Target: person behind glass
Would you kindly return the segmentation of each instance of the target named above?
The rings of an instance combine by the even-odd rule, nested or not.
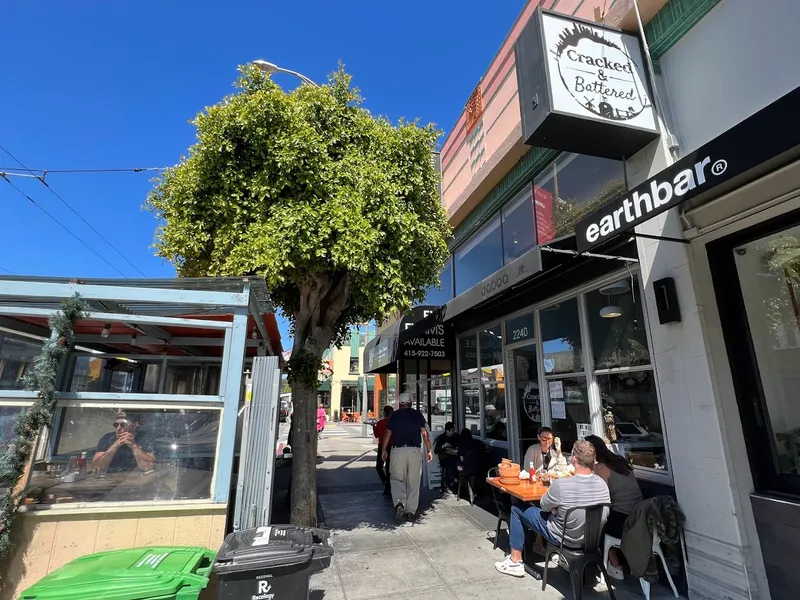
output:
[[[625,458],[610,451],[603,440],[597,436],[592,435],[586,437],[586,441],[590,442],[595,449],[597,463],[593,471],[606,482],[609,489],[612,507],[606,524],[605,533],[614,537],[621,539],[624,525],[627,518],[637,504],[644,499],[631,465]],[[624,580],[624,574],[615,548],[611,548],[609,552],[607,570],[611,577],[618,580]]]
[[[411,407],[412,395],[404,391],[398,398],[399,409],[391,415],[381,441],[383,459],[387,461],[391,450],[390,478],[393,503],[395,508],[394,516],[395,522],[400,523],[405,519],[414,520],[418,509],[422,469],[421,445],[423,440],[427,449],[427,461],[432,461],[431,443],[427,431],[427,422],[421,412]]]
[[[458,473],[457,469],[459,461],[458,456],[459,437],[453,422],[447,422],[444,427],[444,432],[436,438],[433,452],[438,456],[441,469],[441,480],[442,492],[446,492],[448,488],[457,478]]]
[[[525,509],[516,506],[512,507],[509,534],[511,553],[504,561],[495,563],[495,568],[501,573],[517,577],[524,577],[525,571],[522,561],[522,551],[525,541],[524,527],[538,534],[535,549],[544,555],[543,539],[558,547],[564,530],[564,543],[566,547],[580,549],[584,540],[585,512],[574,510],[565,526],[566,511],[571,508],[610,503],[609,489],[605,482],[593,472],[596,457],[593,445],[584,440],[574,443],[571,462],[575,469],[575,476],[554,480],[540,501],[540,507],[529,507]]]
[[[137,432],[141,424],[140,419],[135,413],[120,411],[113,423],[114,431],[103,435],[97,443],[96,452],[91,463],[91,470],[102,472],[117,472],[132,471],[138,468],[142,472],[151,471],[156,461],[151,446],[137,437]]]
[[[547,427],[540,427],[538,434],[539,443],[530,446],[526,452],[522,466],[523,469],[529,469],[532,462],[534,472],[554,470],[560,471],[567,470],[567,463],[561,451],[560,442],[554,443],[556,439],[552,430]]]
[[[383,495],[387,497],[391,496],[390,478],[389,474],[391,459],[390,453],[384,461],[381,445],[382,438],[387,428],[389,419],[394,411],[392,406],[388,405],[383,408],[384,417],[377,422],[373,428],[373,435],[377,438],[378,442],[376,469],[379,475],[381,481],[384,485],[384,490]]]

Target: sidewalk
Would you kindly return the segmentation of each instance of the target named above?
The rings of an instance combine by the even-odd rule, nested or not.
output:
[[[396,526],[392,520],[391,501],[382,497],[382,489],[375,471],[375,444],[372,439],[361,437],[361,425],[338,425],[348,435],[324,436],[320,443],[320,452],[325,458],[318,468],[318,490],[326,525],[334,531],[333,540],[335,555],[328,569],[312,577],[312,600],[429,600],[482,600],[488,598],[539,598],[543,600],[572,599],[572,594],[567,573],[559,568],[551,569],[546,592],[541,590],[541,582],[529,576],[519,580],[496,572],[493,563],[504,558],[503,548],[507,548],[507,534],[502,530],[498,550],[492,550],[495,522],[494,517],[462,500],[442,499],[432,492],[423,492],[418,522]],[[640,600],[644,597],[637,581],[629,578],[621,585],[615,582],[614,590],[618,600]],[[665,600],[673,597],[670,591],[654,585],[651,600]],[[582,594],[585,600],[608,598],[607,592],[598,593],[587,586]]]

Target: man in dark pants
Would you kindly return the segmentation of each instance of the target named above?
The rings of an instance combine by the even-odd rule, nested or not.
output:
[[[449,487],[458,477],[458,455],[459,437],[453,422],[447,422],[444,428],[444,432],[437,437],[434,446],[434,453],[438,456],[441,469],[441,489],[442,493],[446,493]]]
[[[390,446],[392,458],[390,468],[390,473],[392,497],[395,509],[395,522],[400,523],[405,519],[414,520],[418,509],[422,470],[421,444],[424,440],[427,451],[427,461],[432,461],[432,451],[425,418],[418,410],[411,408],[412,396],[408,393],[401,393],[398,400],[399,409],[393,413],[387,424],[387,428],[381,440],[383,460],[388,460]]]
[[[374,425],[373,432],[378,441],[376,469],[384,486],[384,491],[383,495],[387,497],[391,496],[390,479],[389,473],[391,457],[390,452],[385,461],[383,458],[381,443],[382,438],[385,433],[389,419],[394,411],[392,406],[388,405],[383,408],[384,417]]]

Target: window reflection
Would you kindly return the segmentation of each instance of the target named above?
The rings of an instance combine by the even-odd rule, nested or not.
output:
[[[507,264],[535,246],[536,240],[532,193],[532,188],[528,185],[502,211],[503,247],[504,264]]]
[[[503,256],[500,218],[499,216],[481,230],[464,246],[455,252],[455,262],[456,295],[463,293],[499,269],[503,266]]]
[[[470,335],[458,339],[460,374],[460,380],[462,385],[475,384],[479,382],[477,354],[477,344],[475,335]]]
[[[613,447],[618,454],[625,456],[635,465],[661,470],[665,470],[667,463],[659,409],[653,374],[650,370],[597,376],[602,398],[604,414],[610,414],[613,418],[616,440]],[[607,429],[611,420],[606,417]]]
[[[45,459],[35,463],[31,478],[28,498],[45,504],[75,502],[112,501],[149,501],[209,498],[217,446],[220,415],[219,410],[174,410],[160,409],[134,410],[111,408],[68,407],[60,410],[59,426],[53,444],[53,452]]]
[[[573,298],[560,303],[543,309],[539,313],[540,322],[545,374],[548,375],[579,372],[583,370],[583,363],[577,298]]]
[[[486,385],[485,390],[484,414],[486,437],[489,439],[507,441],[507,420],[505,390],[504,385],[501,383],[497,385]]]
[[[26,407],[14,406],[0,406],[0,449],[4,449],[14,437],[14,433],[13,428],[16,418],[28,409]]]
[[[624,279],[586,294],[586,301],[595,365],[595,370],[646,365],[650,364],[650,359],[642,307],[642,300],[638,286],[638,277],[633,277],[633,287],[630,279]],[[601,312],[610,306],[619,308],[620,316],[608,318],[601,317]]]
[[[563,154],[539,175],[534,182],[534,198],[536,209],[537,238],[539,244],[545,244],[554,239],[572,233],[575,225],[580,217],[622,193],[626,190],[622,161],[575,154]]]
[[[40,354],[43,343],[30,339],[11,336],[0,332],[0,390],[20,390],[24,388],[23,381],[24,376],[32,366],[35,358]]]
[[[452,257],[449,257],[441,271],[439,277],[441,289],[434,286],[428,289],[423,305],[441,306],[453,299],[453,276]]]
[[[503,362],[503,350],[502,328],[499,324],[492,327],[482,330],[479,336],[480,350],[480,362],[483,382],[494,382],[503,381],[504,377]]]
[[[574,443],[577,439],[579,424],[591,425],[588,400],[588,391],[585,377],[580,377],[552,378],[547,380],[552,420],[552,428],[556,436],[561,438],[563,452],[570,452]],[[563,415],[563,418],[555,418],[559,415]]]

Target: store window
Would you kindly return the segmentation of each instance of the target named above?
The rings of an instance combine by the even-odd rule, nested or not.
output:
[[[472,431],[473,435],[483,437],[481,429],[481,418],[479,393],[480,375],[478,368],[477,337],[474,333],[458,338],[458,347],[460,378],[459,377],[461,401],[464,408],[462,425]]]
[[[481,428],[487,439],[504,441],[508,438],[503,357],[503,347],[502,326],[498,324],[479,331],[479,338],[481,379],[483,387],[483,399],[481,413]]]
[[[350,357],[349,362],[349,374],[358,374],[360,371],[359,356]]]
[[[24,388],[23,379],[28,370],[32,367],[34,359],[40,354],[43,343],[32,339],[12,336],[0,332],[0,390],[20,390]]]
[[[575,225],[580,217],[626,191],[626,186],[622,161],[575,154],[564,153],[534,179],[534,201],[536,209],[536,218],[537,238],[540,245],[546,244],[554,239],[573,233]]]
[[[536,231],[533,206],[532,190],[531,186],[526,186],[502,211],[503,249],[504,265],[521,256],[536,245]]]
[[[757,466],[758,489],[800,496],[800,401],[796,392],[800,384],[800,272],[800,227],[796,226],[732,248],[726,257],[733,260],[741,291],[746,319],[739,316],[733,317],[743,320],[753,348],[746,348],[747,335],[734,335],[726,331],[726,336],[735,339],[728,344],[736,349],[732,361],[739,384],[740,406],[743,416],[745,433],[751,459]],[[754,410],[750,418],[746,417],[748,410]]]
[[[16,406],[0,406],[0,449],[5,449],[14,437],[14,432],[13,427],[15,422],[19,415],[26,411],[28,407]]]
[[[499,269],[503,266],[503,252],[502,243],[501,220],[499,216],[481,230],[461,248],[455,252],[455,281],[456,295],[463,293]]]
[[[586,305],[595,373],[600,392],[605,435],[617,453],[627,457],[633,465],[663,471],[668,470],[668,464],[653,369],[650,360],[646,326],[642,308],[639,277],[633,276],[603,286],[586,294]]]
[[[578,298],[573,298],[545,308],[539,311],[545,375],[554,375],[584,372],[578,310]]]
[[[132,409],[113,407],[68,407],[60,409],[52,446],[47,458],[36,462],[31,476],[28,497],[42,504],[86,502],[197,500],[210,498],[218,439],[220,410]]]

